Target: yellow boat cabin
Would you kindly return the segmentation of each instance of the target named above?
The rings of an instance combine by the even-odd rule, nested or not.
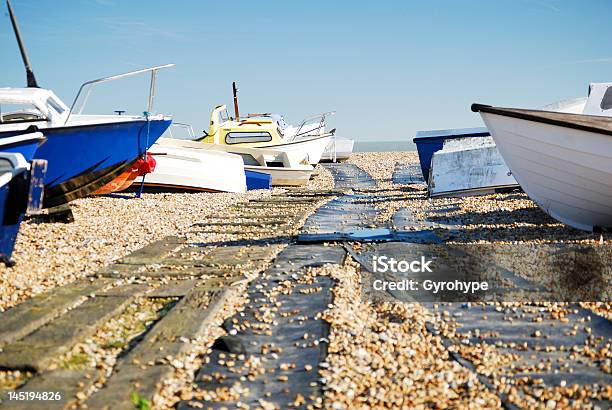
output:
[[[264,114],[250,114],[246,117],[236,119],[229,116],[226,105],[219,105],[212,111],[209,129],[198,141],[216,144],[254,148],[273,148],[285,151],[301,151],[307,154],[309,163],[315,165],[319,162],[322,154],[333,137],[333,132],[325,132],[325,116],[330,113],[320,114],[303,121],[298,127],[289,126],[284,121],[282,116],[268,113]]]

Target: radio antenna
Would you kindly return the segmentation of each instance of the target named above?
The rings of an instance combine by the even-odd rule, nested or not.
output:
[[[8,10],[12,25],[16,38],[20,51],[25,68],[26,72],[27,80],[27,87],[34,88],[39,88],[36,80],[31,66],[29,60],[24,44],[22,40],[20,32],[11,4],[10,0],[7,0],[7,4]]]

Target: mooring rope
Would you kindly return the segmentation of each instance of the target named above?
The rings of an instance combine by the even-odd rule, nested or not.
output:
[[[150,125],[150,112],[144,110],[143,114],[146,120],[147,126],[146,140],[144,152],[143,151],[142,157],[143,161],[147,162],[147,150],[149,147]],[[137,198],[141,198],[141,196],[144,190],[145,179],[147,173],[142,174],[142,178],[139,190],[136,196]]]

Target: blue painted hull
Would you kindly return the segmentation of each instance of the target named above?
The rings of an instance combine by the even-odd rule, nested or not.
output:
[[[428,184],[432,157],[435,152],[442,149],[445,140],[470,137],[483,137],[491,135],[486,128],[478,128],[476,129],[466,129],[448,130],[421,132],[412,140],[416,145],[419,157],[420,165],[424,179]],[[419,134],[426,134],[428,135],[419,136]]]
[[[20,224],[24,214],[19,214],[17,220],[9,221],[10,220],[5,221],[6,214],[7,214],[10,195],[9,194],[9,184],[0,187],[0,219],[1,223],[0,226],[0,261],[6,263],[10,261]]]
[[[252,171],[245,170],[247,190],[264,189],[271,189],[272,186],[271,181],[271,175],[263,173]]]
[[[48,160],[48,169],[44,180],[45,186],[44,207],[57,206],[90,194],[112,180],[130,167],[135,160],[146,152],[166,130],[171,124],[171,120],[153,120],[148,123],[144,120],[76,126],[72,126],[41,129],[47,140],[38,150],[35,155],[36,159]],[[2,132],[0,138],[17,134],[19,132]]]
[[[0,187],[0,262],[7,264],[12,264],[12,254],[19,230],[20,225],[27,209],[34,207],[38,204],[34,203],[41,198],[32,193],[32,181],[36,181],[44,178],[45,166],[32,166],[30,172],[24,171],[13,177],[10,182]]]
[[[0,151],[5,152],[14,153],[18,153],[22,154],[26,161],[30,162],[34,159],[36,152],[40,145],[42,141],[34,140],[30,140],[17,144],[12,145],[14,146],[6,147],[2,146],[0,140]]]
[[[27,205],[27,189],[23,189],[28,185],[28,172],[23,172],[19,175],[15,176],[10,183],[0,187],[0,262],[7,264],[11,263],[12,254],[19,230],[19,227],[23,219],[25,212],[25,205]]]

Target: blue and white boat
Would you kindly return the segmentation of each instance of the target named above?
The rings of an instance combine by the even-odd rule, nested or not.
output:
[[[485,137],[450,139],[444,142],[443,149],[435,152],[432,156],[428,187],[428,194],[430,198],[443,197],[458,197],[491,194],[515,189],[519,187],[510,170],[505,163],[493,141],[492,137]]]
[[[10,265],[13,263],[11,258],[20,225],[26,213],[37,213],[42,206],[44,174],[46,170],[46,161],[34,160],[25,156],[30,155],[32,146],[37,146],[45,141],[41,133],[32,133],[0,140],[0,262]]]
[[[83,83],[70,109],[50,90],[39,88],[30,65],[10,2],[6,3],[27,74],[27,88],[0,88],[0,141],[27,132],[42,130],[47,140],[36,153],[35,158],[49,161],[46,175],[44,207],[57,206],[92,193],[131,167],[133,163],[147,151],[171,124],[171,117],[152,114],[157,71],[174,65],[167,64]],[[83,110],[93,87],[98,84],[138,75],[150,72],[151,78],[147,110],[141,115],[83,115]]]
[[[470,128],[420,131],[418,131],[413,141],[416,145],[423,177],[428,184],[429,182],[430,170],[432,158],[435,152],[443,149],[445,141],[458,138],[477,137],[486,137],[491,135],[486,127],[480,127],[478,128]]]
[[[117,115],[90,115],[74,114],[52,91],[38,88],[0,88],[0,104],[4,108],[0,118],[0,142],[25,132],[39,130],[43,131],[47,140],[36,152],[35,158],[48,160],[48,169],[45,179],[45,207],[53,207],[87,195],[109,182],[126,170],[154,144],[171,123],[171,118],[163,115],[145,115],[139,116]],[[32,108],[7,112],[6,107],[12,105],[21,106],[25,104]]]

